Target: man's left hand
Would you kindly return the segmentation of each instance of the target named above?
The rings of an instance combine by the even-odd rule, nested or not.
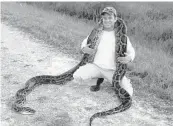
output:
[[[121,63],[126,64],[132,61],[131,57],[127,55],[127,53],[124,54],[127,56],[123,57],[118,57],[117,60]]]

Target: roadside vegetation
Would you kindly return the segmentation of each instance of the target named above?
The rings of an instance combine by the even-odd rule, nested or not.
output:
[[[134,2],[130,3],[100,3],[96,2],[92,3],[87,3],[81,2],[75,3],[59,2],[55,3],[43,2],[23,3],[2,3],[1,8],[1,18],[2,22],[7,23],[22,30],[26,32],[32,36],[38,39],[43,40],[44,43],[53,45],[58,50],[76,59],[80,60],[81,56],[80,51],[80,45],[82,41],[90,32],[94,25],[99,19],[98,15],[101,9],[106,6],[110,5],[115,7],[119,13],[119,17],[123,18],[127,24],[128,30],[128,34],[133,45],[136,51],[136,57],[133,63],[129,65],[128,75],[132,79],[135,90],[136,88],[138,93],[138,90],[146,90],[146,92],[150,92],[154,93],[158,97],[165,100],[173,100],[173,77],[172,79],[173,71],[173,7],[172,9],[173,3],[141,3],[143,2],[137,3]]]

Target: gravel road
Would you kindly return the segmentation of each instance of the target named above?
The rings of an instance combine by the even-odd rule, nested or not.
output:
[[[29,106],[33,108],[37,111],[35,115],[21,115],[13,112],[10,109],[12,98],[15,95],[16,91],[23,87],[25,82],[30,78],[37,75],[47,74],[56,75],[62,73],[72,67],[79,62],[61,53],[56,49],[46,44],[40,44],[38,40],[31,38],[31,36],[16,29],[3,23],[1,29],[2,33],[1,46],[1,59],[2,63],[1,68],[1,109],[1,120],[2,126],[88,126],[89,117],[96,112],[109,109],[118,106],[119,102],[116,96],[108,83],[104,83],[99,92],[90,92],[89,88],[94,82],[81,83],[69,82],[68,84],[61,86],[51,85],[47,85],[41,86],[37,88],[27,97],[27,101],[26,106]],[[133,105],[130,109],[125,112],[109,116],[103,118],[95,119],[92,126],[171,126],[173,123],[173,118],[171,106],[169,109],[170,113],[166,114],[162,113],[158,113],[155,109],[145,102],[140,99],[134,94],[134,98]]]

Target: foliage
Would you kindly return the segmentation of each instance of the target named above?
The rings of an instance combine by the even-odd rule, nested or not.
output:
[[[128,2],[125,3],[117,2],[70,2],[39,2],[29,3],[27,4],[31,4],[45,9],[49,9],[55,11],[56,11],[67,14],[71,16],[74,16],[78,18],[83,18],[97,22],[98,21],[100,17],[100,13],[103,8],[107,6],[112,6],[116,8],[118,13],[118,16],[123,18],[126,22],[128,27],[129,32],[128,33],[132,36],[136,37],[142,43],[144,39],[148,42],[145,45],[146,47],[151,46],[158,46],[155,48],[162,47],[159,49],[163,49],[167,54],[173,55],[173,21],[172,23],[173,17],[173,9],[171,5],[173,5],[173,3],[138,3]]]

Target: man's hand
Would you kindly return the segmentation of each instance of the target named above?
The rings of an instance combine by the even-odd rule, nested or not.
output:
[[[97,51],[94,49],[92,49],[88,47],[92,44],[88,44],[87,46],[82,48],[82,52],[89,54],[91,54],[91,55],[95,53]]]
[[[122,63],[125,64],[126,64],[132,61],[130,56],[127,55],[127,53],[124,54],[127,56],[123,57],[118,57],[117,60]]]

